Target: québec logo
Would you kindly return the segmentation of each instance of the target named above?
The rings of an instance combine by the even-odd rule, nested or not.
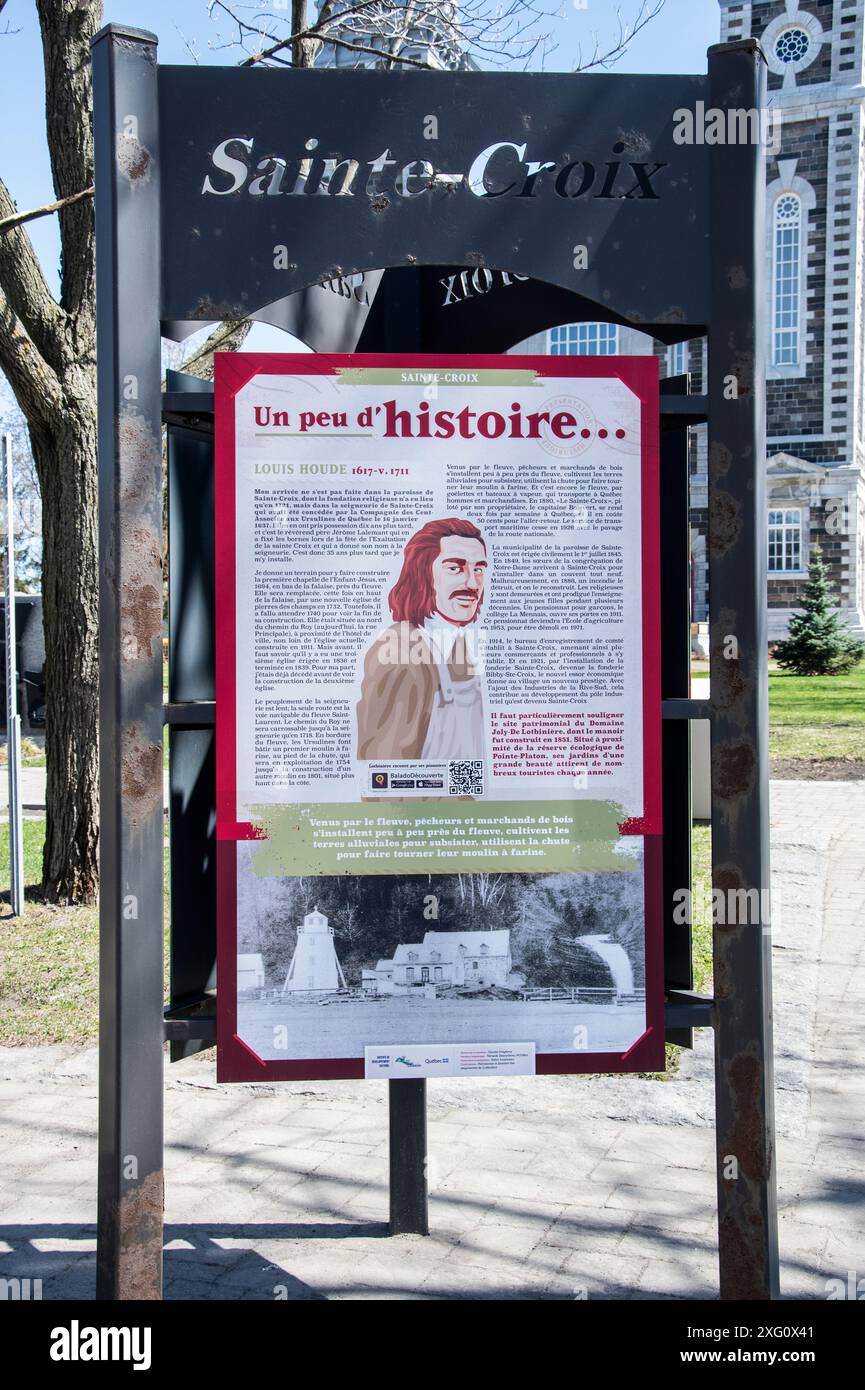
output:
[[[81,1326],[74,1318],[68,1327],[55,1327],[51,1333],[50,1358],[55,1361],[114,1361],[131,1362],[134,1370],[148,1370],[151,1365],[151,1328],[145,1328]]]

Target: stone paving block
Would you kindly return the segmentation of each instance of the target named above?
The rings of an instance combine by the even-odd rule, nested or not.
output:
[[[828,1294],[827,1277],[813,1270],[789,1269],[785,1267],[782,1271],[780,1285],[782,1300],[809,1301],[826,1299]]]
[[[165,1221],[170,1222],[191,1218],[203,1210],[212,1210],[214,1199],[213,1193],[209,1192],[198,1184],[180,1181],[166,1183],[165,1192]]]
[[[604,1151],[591,1152],[581,1149],[576,1151],[569,1149],[557,1148],[547,1145],[532,1156],[530,1161],[531,1171],[537,1174],[557,1177],[565,1174],[582,1181],[593,1180],[592,1175],[605,1156]]]
[[[476,1265],[460,1266],[449,1259],[430,1273],[420,1286],[419,1293],[426,1298],[441,1298],[474,1301],[522,1300],[542,1297],[546,1280],[535,1281],[529,1268],[517,1273],[501,1268],[485,1268]]]
[[[544,1231],[563,1217],[566,1212],[573,1209],[560,1202],[531,1201],[524,1199],[517,1202],[499,1198],[495,1203],[481,1209],[480,1224],[522,1225],[533,1226]]]
[[[52,1282],[43,1284],[43,1298],[52,1300],[77,1301],[94,1301],[96,1294],[96,1276],[95,1257],[89,1264],[67,1270],[56,1284]]]
[[[446,1119],[436,1119],[428,1118],[428,1140],[431,1147],[448,1146],[454,1143],[464,1142],[467,1126],[465,1122],[457,1122]]]
[[[613,1192],[612,1185],[589,1186],[567,1178],[557,1178],[549,1175],[513,1172],[493,1171],[462,1173],[458,1179],[448,1179],[443,1185],[444,1191],[464,1191],[481,1193],[491,1199],[500,1197],[576,1205],[602,1205]]]
[[[583,1287],[587,1290],[590,1300],[594,1293],[605,1292],[617,1296],[638,1286],[642,1272],[648,1262],[643,1258],[633,1258],[628,1254],[608,1252],[595,1252],[578,1251],[571,1253],[558,1275],[572,1280],[575,1291]]]
[[[798,1199],[794,1208],[797,1219],[805,1224],[820,1224],[831,1230],[840,1229],[855,1230],[861,1240],[865,1241],[865,1207],[862,1202],[861,1183],[852,1182],[847,1188],[819,1196],[806,1196]]]
[[[352,1139],[344,1139],[336,1135],[330,1135],[317,1141],[317,1150],[323,1154],[344,1155],[350,1155],[355,1154],[361,1157],[376,1157],[387,1162],[389,1154],[389,1145],[380,1141],[375,1143],[369,1142],[358,1142]]]
[[[611,1146],[606,1158],[627,1163],[647,1164],[655,1161],[676,1166],[677,1170],[692,1169],[714,1173],[714,1137],[711,1130],[696,1129],[683,1133],[681,1128],[665,1129],[658,1126],[641,1125],[638,1132],[624,1127]]]
[[[272,1183],[287,1192],[302,1183],[310,1180],[327,1156],[315,1150],[303,1150],[281,1154],[273,1148],[253,1152],[249,1158],[242,1161],[233,1158],[223,1164],[224,1181],[232,1185],[258,1187],[265,1183]]]
[[[417,1249],[396,1249],[392,1251],[388,1248],[366,1257],[352,1276],[367,1285],[377,1286],[384,1290],[402,1291],[406,1294],[416,1295],[425,1281],[441,1269],[444,1257],[440,1250],[434,1260],[423,1258]]]
[[[623,1205],[613,1206],[609,1201],[587,1205],[569,1204],[563,1211],[557,1224],[563,1228],[582,1229],[626,1229],[637,1216],[637,1208],[629,1209]]]
[[[653,1227],[642,1225],[638,1216],[628,1229],[627,1238],[623,1240],[617,1250],[619,1254],[626,1253],[664,1263],[671,1263],[710,1260],[717,1268],[717,1237],[715,1231],[707,1229],[701,1235],[682,1231],[674,1220],[666,1229],[657,1226]]]
[[[795,1214],[782,1213],[779,1222],[779,1244],[782,1262],[796,1258],[801,1259],[819,1258],[825,1250],[829,1234],[825,1227],[800,1221]]]
[[[582,1176],[587,1174],[591,1166],[591,1161],[582,1169],[561,1162],[557,1164],[547,1156],[533,1150],[499,1149],[492,1144],[468,1147],[460,1153],[451,1148],[448,1155],[431,1152],[430,1165],[433,1172],[438,1174],[439,1180],[451,1179],[459,1188],[464,1176],[469,1173],[496,1171],[502,1173],[522,1174],[529,1172],[540,1180],[545,1176],[556,1175],[569,1170]]]
[[[671,1179],[671,1184],[663,1186],[646,1182],[639,1185],[620,1184],[605,1202],[607,1206],[640,1213],[647,1220],[665,1216],[675,1219],[678,1215],[699,1220],[708,1218],[711,1208],[702,1194],[693,1194],[686,1191],[676,1191]]]
[[[208,1301],[218,1297],[212,1280],[195,1279],[185,1273],[164,1282],[163,1289],[163,1301]]]
[[[671,1260],[650,1258],[642,1270],[636,1288],[644,1294],[649,1293],[660,1298],[675,1297],[685,1299],[709,1298],[718,1299],[718,1275],[717,1260],[705,1255],[701,1258],[696,1257]]]
[[[322,1156],[315,1169],[315,1182],[326,1181],[348,1182],[354,1184],[374,1183],[386,1188],[388,1180],[388,1167],[387,1162],[378,1157],[362,1157],[355,1155],[328,1154]]]
[[[836,1135],[820,1143],[815,1156],[815,1165],[827,1175],[846,1176],[862,1179],[865,1174],[865,1141],[852,1138],[845,1141]]]
[[[362,1127],[372,1128],[372,1122],[366,1106],[361,1111],[322,1104],[312,1105],[308,1104],[300,1108],[294,1115],[294,1123],[300,1127],[318,1129],[327,1131],[334,1130],[348,1131]],[[382,1127],[386,1132],[387,1124],[387,1111],[382,1107],[378,1107]]]
[[[783,1157],[779,1157],[777,1169],[779,1200],[796,1200],[806,1196],[819,1195],[824,1188],[828,1175],[813,1164],[787,1162]]]
[[[669,1168],[656,1161],[647,1160],[642,1164],[612,1160],[608,1158],[601,1161],[592,1171],[592,1181],[617,1187],[621,1185],[651,1192],[663,1192],[669,1190]],[[701,1171],[694,1168],[682,1168],[676,1175],[676,1190],[701,1197],[714,1206],[716,1197],[715,1174],[714,1169]]]
[[[357,1219],[383,1221],[389,1219],[389,1194],[386,1184],[379,1182],[364,1186],[342,1187],[334,1184],[324,1190],[334,1193],[330,1200],[335,1204],[335,1209],[342,1209]],[[343,1193],[343,1200],[339,1200],[339,1193]]]
[[[524,1261],[541,1242],[544,1232],[533,1227],[487,1223],[483,1223],[463,1236],[447,1258],[462,1262],[485,1263],[489,1260],[502,1259],[509,1261]]]
[[[38,1187],[48,1189],[53,1188],[62,1193],[69,1190],[70,1185],[76,1185],[86,1182],[95,1183],[97,1170],[96,1153],[83,1157],[79,1157],[67,1155],[60,1158],[53,1157],[51,1161],[40,1163],[38,1171]]]
[[[485,1201],[436,1190],[430,1193],[429,1206],[429,1223],[431,1232],[438,1236],[459,1234],[480,1224],[487,1214],[495,1209],[495,1200]]]
[[[242,1124],[247,1136],[251,1138],[255,1148],[301,1149],[321,1141],[321,1131],[317,1128],[290,1123],[279,1125],[274,1124],[264,1125],[250,1124],[245,1116]]]
[[[865,1278],[865,1231],[836,1225],[826,1231],[826,1242],[820,1257],[824,1266],[834,1274],[852,1269],[858,1271],[859,1276]]]
[[[501,1123],[501,1116],[497,1113],[486,1113],[482,1111],[474,1110],[465,1111],[450,1109],[446,1113],[446,1118],[458,1122],[470,1129],[479,1128],[497,1128]]]

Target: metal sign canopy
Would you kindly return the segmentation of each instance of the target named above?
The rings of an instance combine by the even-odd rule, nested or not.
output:
[[[713,884],[723,890],[756,890],[762,905],[769,882],[764,508],[763,153],[760,143],[677,144],[673,117],[679,110],[762,111],[765,81],[762,53],[752,39],[710,49],[708,77],[158,68],[153,34],[110,24],[94,40],[99,401],[101,693],[100,1115],[98,1297],[161,1297],[163,1041],[178,1055],[210,1043],[215,1029],[206,1009],[214,984],[212,393],[209,384],[172,374],[163,398],[159,330],[180,338],[204,321],[253,317],[289,328],[316,350],[499,352],[541,329],[575,320],[606,319],[631,325],[667,342],[708,335],[708,393],[691,398],[684,378],[665,384],[663,451],[664,892],[668,1038],[686,1044],[695,1025],[715,1032],[720,1284],[723,1298],[767,1299],[778,1293],[768,922],[717,925],[714,932],[715,998],[693,996],[688,932],[673,921],[673,892],[690,885],[689,718],[712,718]],[[708,419],[710,469],[711,701],[688,699],[688,475],[685,425]],[[423,1230],[426,1224],[424,1082],[393,1082],[391,1092],[391,1230]],[[163,1016],[163,725],[171,726],[172,1003]],[[162,420],[169,422],[170,702],[162,697]]]

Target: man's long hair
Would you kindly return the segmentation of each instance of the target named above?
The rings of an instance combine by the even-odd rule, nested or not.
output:
[[[425,619],[433,614],[436,606],[432,567],[440,551],[441,540],[449,536],[457,536],[479,540],[486,550],[484,539],[479,529],[470,521],[453,517],[427,523],[405,544],[402,570],[398,579],[388,596],[388,603],[395,622],[406,621],[415,626],[422,626]],[[481,605],[479,600],[472,621],[476,621]]]

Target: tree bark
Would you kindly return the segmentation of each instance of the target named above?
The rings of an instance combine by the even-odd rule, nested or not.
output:
[[[93,902],[98,888],[98,677],[96,404],[93,199],[75,197],[93,183],[90,41],[102,21],[102,0],[35,0],[41,28],[46,88],[46,127],[56,197],[64,202],[58,213],[62,250],[60,303],[52,298],[24,226],[13,226],[0,233],[0,362],[26,419],[42,497],[43,539],[43,610],[46,656],[46,836],[43,860],[43,894],[57,904]],[[17,211],[4,185],[0,181],[0,218]]]
[[[72,367],[61,382],[63,404],[59,416],[48,429],[30,426],[31,443],[42,493],[43,537],[42,593],[46,651],[46,835],[43,856],[43,892],[46,900],[62,904],[94,902],[98,887],[98,633],[97,502],[95,372],[92,365]]]

